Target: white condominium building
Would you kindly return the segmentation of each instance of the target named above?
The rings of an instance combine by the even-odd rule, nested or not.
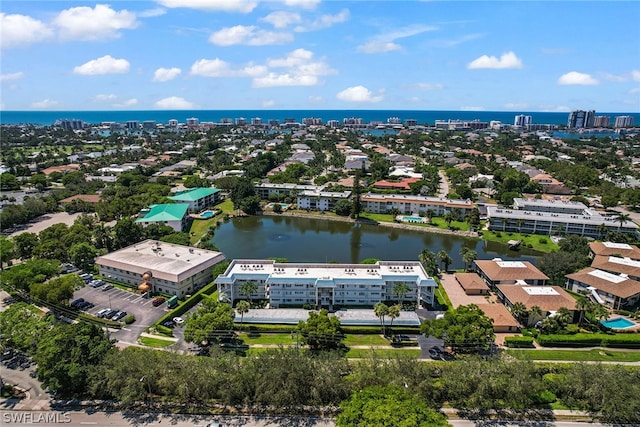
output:
[[[361,196],[361,202],[365,211],[371,213],[387,213],[393,209],[397,209],[403,214],[409,215],[424,212],[432,211],[436,216],[440,216],[458,209],[460,213],[463,216],[471,212],[475,205],[469,200],[457,200],[415,195],[389,194],[380,194],[368,193]]]
[[[409,289],[402,299],[424,305],[432,305],[437,284],[433,278],[428,276],[421,264],[415,261],[380,261],[375,264],[281,263],[271,260],[234,260],[223,274],[219,275],[215,282],[218,286],[220,300],[231,301],[248,298],[240,292],[240,288],[244,283],[253,282],[258,288],[251,298],[268,300],[269,306],[275,308],[308,304],[332,309],[337,306],[363,306],[370,307],[379,302],[398,299],[393,290],[394,286],[400,283],[406,284]]]

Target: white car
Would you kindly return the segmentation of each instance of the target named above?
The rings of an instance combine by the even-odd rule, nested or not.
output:
[[[172,319],[177,325],[182,324],[186,321],[183,318],[179,317],[175,317]]]

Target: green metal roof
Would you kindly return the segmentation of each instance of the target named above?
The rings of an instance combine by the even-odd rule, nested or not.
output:
[[[168,197],[171,199],[178,201],[195,201],[206,197],[221,191],[216,188],[193,188],[193,189],[177,193],[173,196]]]
[[[150,211],[142,218],[137,219],[136,222],[153,222],[182,220],[187,213],[189,205],[185,203],[178,203],[174,204],[159,204],[150,206]]]

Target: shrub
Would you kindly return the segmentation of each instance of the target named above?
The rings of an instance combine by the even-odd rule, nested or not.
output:
[[[576,324],[570,324],[566,326],[566,330],[567,334],[573,335],[578,333],[580,329],[578,325]]]
[[[539,239],[539,243],[542,244],[547,244],[548,242],[548,240],[546,238],[542,237]]]
[[[555,402],[557,399],[556,395],[552,392],[548,390],[543,390],[542,392],[538,393],[535,397],[535,399],[538,403],[543,404],[549,404]]]
[[[169,336],[173,336],[173,333],[171,328],[161,325],[157,325],[155,328],[158,333],[162,335]]]
[[[130,314],[131,315],[128,315],[123,319],[124,323],[128,325],[133,323],[136,320],[134,315]]]
[[[534,339],[530,336],[514,336],[510,337],[505,337],[505,345],[510,348],[520,348],[533,347],[533,343]]]

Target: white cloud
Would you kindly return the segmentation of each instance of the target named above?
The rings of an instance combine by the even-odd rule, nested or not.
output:
[[[264,75],[267,71],[267,67],[250,63],[242,68],[234,68],[228,63],[218,58],[213,59],[201,59],[195,62],[191,67],[190,74],[206,77],[254,77]]]
[[[47,109],[56,107],[60,104],[57,101],[48,99],[43,100],[32,103],[30,107],[36,109]]]
[[[428,83],[420,82],[422,83],[418,83],[411,85],[410,84],[410,88],[418,90],[428,91],[435,90],[441,90],[445,87],[442,84],[438,83]]]
[[[133,107],[134,106],[138,104],[138,100],[136,98],[133,98],[126,100],[122,103],[114,104],[114,107],[119,108]]]
[[[162,109],[172,110],[177,109],[175,110],[182,109],[192,109],[196,106],[193,103],[188,101],[181,97],[172,96],[162,99],[158,101],[154,104],[155,108]]]
[[[267,60],[267,66],[275,68],[287,68],[282,72],[271,72],[264,76],[258,77],[253,80],[252,85],[254,87],[293,86],[314,86],[320,84],[319,76],[334,74],[335,70],[331,69],[323,60],[313,60],[313,52],[303,49],[297,49],[288,53],[285,57],[272,59]]]
[[[368,89],[362,85],[358,85],[345,89],[337,94],[336,98],[342,101],[348,102],[367,103],[375,103],[379,102],[384,99],[382,95],[375,95]]]
[[[384,53],[403,49],[399,44],[389,41],[371,41],[357,47],[357,50],[363,53]]]
[[[305,9],[314,9],[320,2],[320,0],[286,0],[284,1],[285,5],[293,7],[299,7]]]
[[[7,81],[16,80],[20,79],[24,77],[24,73],[22,72],[14,72],[16,73],[2,74],[0,76],[0,81]]]
[[[297,32],[303,32],[314,31],[330,27],[336,24],[344,22],[348,20],[350,16],[350,13],[348,9],[343,9],[335,15],[323,15],[316,19],[312,21],[296,27],[295,30]]]
[[[129,71],[130,65],[128,61],[124,59],[116,59],[108,55],[89,61],[82,65],[75,67],[73,71],[75,74],[88,75],[119,74],[127,73]]]
[[[616,82],[625,82],[628,80],[628,76],[622,75],[618,75],[607,73],[603,73],[602,76],[605,80]]]
[[[118,38],[122,29],[135,29],[138,25],[135,14],[126,10],[116,11],[112,9],[109,5],[99,4],[93,8],[87,7],[75,7],[63,11],[52,21],[59,29],[59,36],[65,40],[81,40],[88,41]]]
[[[493,56],[484,55],[474,60],[467,65],[467,69],[503,69],[522,68],[522,62],[513,51],[504,53],[500,58]]]
[[[437,27],[420,25],[413,25],[375,36],[373,39],[368,42],[357,47],[357,50],[364,53],[384,53],[401,49],[402,48],[399,44],[395,43],[395,40],[410,37],[424,33],[424,32],[437,30]]]
[[[560,85],[597,85],[599,82],[589,74],[573,71],[563,75],[558,79],[557,83]]]
[[[25,15],[14,14],[10,16],[0,12],[0,47],[5,48],[11,48],[27,46],[31,44],[45,40],[49,38],[53,35],[53,31],[42,22]]]
[[[95,102],[96,101],[101,102],[106,102],[115,100],[118,97],[114,94],[99,94],[94,97]]]
[[[279,44],[289,42],[293,40],[293,36],[288,33],[263,30],[255,26],[245,26],[239,25],[237,26],[224,28],[212,34],[209,38],[209,42],[221,46],[229,46],[241,44],[245,45],[256,46]]]
[[[170,8],[188,8],[212,12],[219,11],[230,12],[249,13],[253,11],[258,4],[256,1],[240,0],[159,0],[159,3],[163,6]]]
[[[446,48],[454,47],[464,43],[478,39],[483,37],[486,35],[483,33],[475,33],[473,34],[469,34],[461,36],[455,39],[442,39],[432,40],[429,44],[435,47]]]
[[[635,87],[637,88],[633,88],[629,90],[629,94],[640,94],[640,87]]]
[[[175,78],[182,73],[180,68],[172,67],[174,68],[160,68],[155,71],[153,81],[156,82],[164,82],[169,81]]]
[[[636,81],[640,82],[640,70],[635,70],[635,69],[631,71],[631,75],[633,80]]]
[[[164,15],[167,13],[165,9],[161,8],[153,8],[155,9],[150,9],[142,11],[137,14],[140,17],[144,18],[148,18],[160,16]]]
[[[276,28],[281,29],[286,27],[292,24],[300,23],[302,19],[300,14],[292,12],[280,11],[276,11],[278,12],[273,12],[266,16],[260,19],[260,21],[266,22],[272,25]]]

